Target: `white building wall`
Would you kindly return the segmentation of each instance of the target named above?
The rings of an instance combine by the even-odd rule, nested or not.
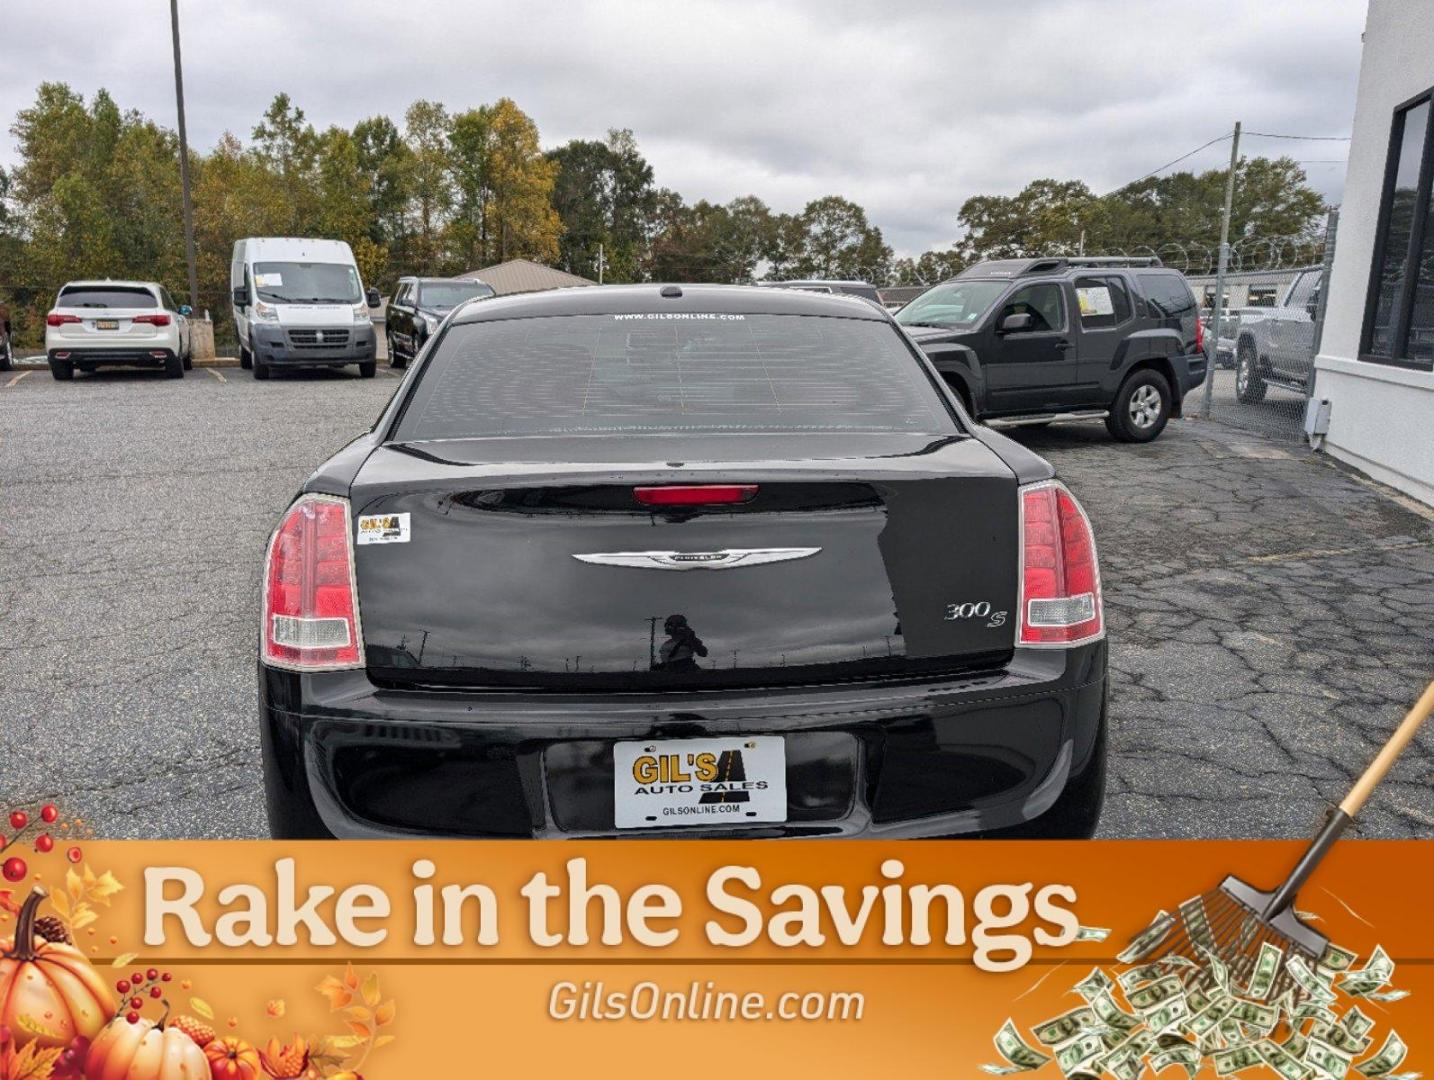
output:
[[[1434,505],[1434,374],[1357,361],[1393,118],[1396,107],[1434,85],[1434,4],[1427,0],[1370,0],[1347,174],[1314,395],[1331,402],[1330,428],[1324,448],[1379,480]]]

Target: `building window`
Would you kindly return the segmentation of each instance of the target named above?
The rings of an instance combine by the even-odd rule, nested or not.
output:
[[[1431,91],[1395,111],[1392,131],[1360,352],[1362,360],[1427,369],[1434,368],[1434,229],[1425,227],[1430,213]]]
[[[1274,285],[1253,285],[1248,288],[1247,306],[1262,307],[1275,307],[1278,291],[1278,287]]]

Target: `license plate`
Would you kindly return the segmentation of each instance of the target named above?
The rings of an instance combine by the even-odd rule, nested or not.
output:
[[[779,736],[741,736],[728,738],[655,740],[614,744],[615,828],[624,829],[690,826],[739,826],[751,823],[786,821],[787,811],[784,740]]]
[[[98,319],[95,323],[97,330],[117,330],[119,325],[118,320],[108,319]]]

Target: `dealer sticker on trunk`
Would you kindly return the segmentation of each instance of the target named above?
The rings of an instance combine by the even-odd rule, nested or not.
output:
[[[405,513],[360,516],[358,520],[357,544],[361,545],[372,544],[407,543],[410,538],[410,513]]]
[[[688,826],[727,827],[787,820],[787,807],[784,739],[778,736],[749,736],[728,738],[655,740],[614,744],[615,828],[622,829]]]

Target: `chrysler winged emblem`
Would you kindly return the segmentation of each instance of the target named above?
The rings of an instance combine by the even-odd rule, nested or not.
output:
[[[793,548],[732,549],[694,552],[664,551],[641,551],[573,554],[574,558],[582,562],[600,565],[681,571],[692,570],[720,570],[802,559],[816,554],[823,549],[817,547],[797,547]]]

